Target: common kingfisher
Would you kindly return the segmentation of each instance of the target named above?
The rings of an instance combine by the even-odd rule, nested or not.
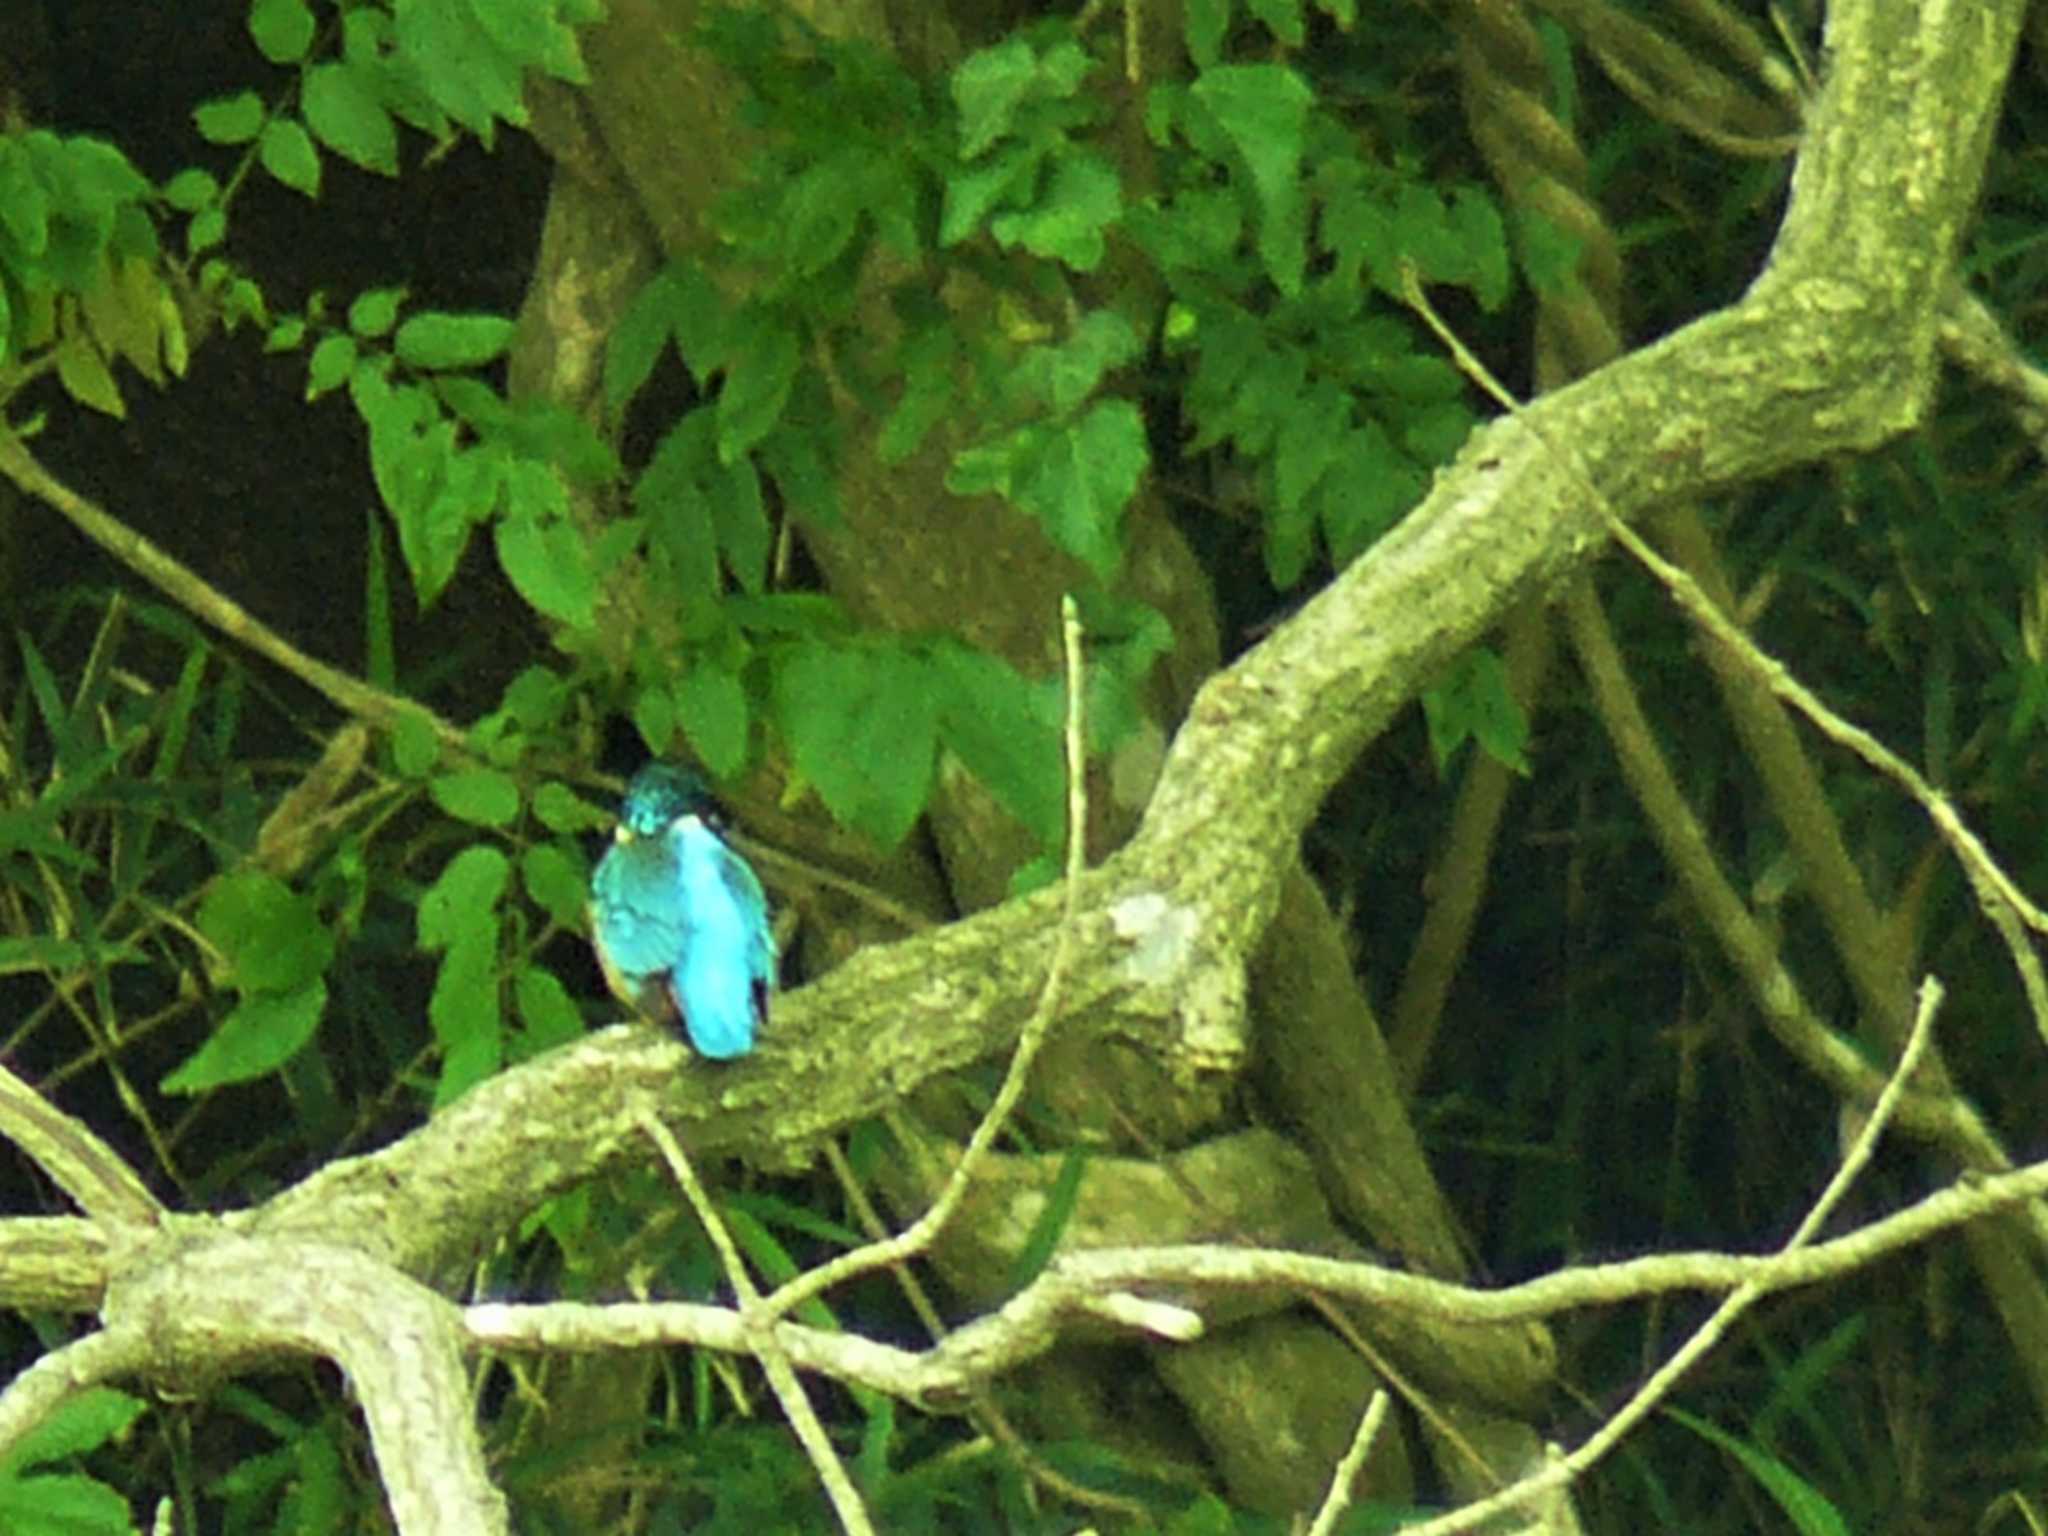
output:
[[[619,1000],[657,1022],[681,1022],[693,1047],[706,1058],[726,1061],[751,1051],[775,981],[775,957],[765,896],[756,874],[724,839],[715,801],[703,779],[688,769],[656,762],[641,768],[627,788],[613,842],[593,874],[590,913],[594,946],[608,984]]]

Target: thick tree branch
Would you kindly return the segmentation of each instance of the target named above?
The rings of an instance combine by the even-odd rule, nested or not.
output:
[[[1811,112],[1778,245],[1765,272],[1741,300],[1477,432],[1422,505],[1264,644],[1206,684],[1172,748],[1143,828],[1127,855],[1193,895],[1227,950],[1262,931],[1275,903],[1283,861],[1330,785],[1433,675],[1526,596],[1547,591],[1606,546],[1605,514],[1583,483],[1629,522],[1666,503],[1883,442],[1921,419],[1933,387],[1937,312],[1926,299],[1946,284],[1963,224],[1976,204],[1985,150],[2025,5],[2016,0],[1900,8],[1867,0],[1830,9],[1831,73]],[[1579,462],[1564,465],[1547,444],[1567,444]]]

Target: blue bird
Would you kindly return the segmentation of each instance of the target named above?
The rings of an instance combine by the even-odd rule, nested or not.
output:
[[[656,762],[641,768],[627,788],[615,837],[593,875],[590,909],[594,946],[612,993],[655,1022],[681,1022],[693,1047],[705,1057],[724,1061],[750,1052],[775,980],[775,958],[764,891],[752,869],[723,839],[708,785],[690,770]]]

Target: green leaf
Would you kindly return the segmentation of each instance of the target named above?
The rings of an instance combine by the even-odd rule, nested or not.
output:
[[[735,350],[736,318],[727,301],[700,264],[671,267],[672,282],[669,300],[669,318],[677,348],[700,386],[704,385],[712,374],[728,365]]]
[[[117,214],[151,194],[153,187],[118,148],[104,140],[82,134],[62,138],[43,132],[31,132],[23,138],[32,160],[39,163],[38,175],[54,196],[51,212],[91,226],[92,234],[85,244],[97,252],[111,236]],[[128,246],[124,253],[150,255],[154,253],[139,244]],[[126,233],[140,238],[147,230],[131,230]],[[54,252],[60,231],[52,229]],[[82,275],[72,286],[86,287]]]
[[[587,898],[588,876],[580,861],[564,847],[555,843],[537,843],[525,850],[521,860],[522,882],[535,903],[555,921],[567,927],[580,925]]]
[[[534,791],[533,808],[536,819],[549,831],[564,834],[575,834],[609,826],[613,819],[609,813],[599,810],[556,781],[545,781]]]
[[[220,194],[219,184],[212,174],[200,168],[187,168],[173,176],[164,186],[163,194],[169,205],[181,212],[193,213],[215,202]],[[5,197],[4,189],[0,189],[0,197]],[[0,220],[4,220],[6,215],[0,213]]]
[[[603,385],[608,413],[616,415],[644,385],[672,335],[672,314],[678,298],[678,280],[672,269],[666,267],[647,280],[607,337],[603,371]]]
[[[439,775],[430,781],[429,788],[434,799],[448,814],[464,822],[494,828],[509,825],[518,815],[520,800],[517,784],[509,776],[494,769],[475,769]]]
[[[701,661],[685,670],[671,685],[677,719],[696,754],[716,779],[729,779],[747,764],[751,710],[747,695],[736,673],[708,661]]]
[[[450,945],[438,971],[428,1010],[430,1025],[443,1050],[442,1069],[435,1091],[435,1108],[441,1108],[496,1071],[502,1063],[504,1042],[498,982],[498,914],[485,912]]]
[[[1274,460],[1276,503],[1281,512],[1291,515],[1301,509],[1310,491],[1342,451],[1351,416],[1351,399],[1333,384],[1324,379],[1316,384],[1285,413],[1276,437]]]
[[[59,381],[70,396],[79,402],[116,419],[125,419],[125,406],[108,364],[89,338],[82,331],[72,331],[56,349]]]
[[[1373,543],[1420,499],[1426,484],[1418,467],[1395,447],[1379,423],[1369,422],[1347,434],[1326,475],[1319,481],[1311,497],[1335,568],[1342,569]]]
[[[315,34],[315,19],[304,0],[252,0],[248,17],[248,30],[257,47],[271,63],[281,65],[296,64],[305,57]]]
[[[49,231],[50,194],[36,174],[30,157],[20,144],[0,136],[0,227],[19,247],[23,255],[31,259],[39,258],[47,247]]]
[[[1095,65],[1091,54],[1076,41],[1070,38],[1053,43],[1041,56],[1038,73],[1043,94],[1056,99],[1072,98]]]
[[[1003,659],[948,641],[934,649],[932,656],[940,741],[1045,848],[1061,845],[1066,811],[1062,746],[1059,731],[1036,705],[1034,686]]]
[[[782,200],[780,212],[781,231],[779,247],[785,273],[799,279],[815,276],[841,257],[869,206],[868,174],[872,163],[871,152],[864,146],[828,158],[802,172]]]
[[[316,65],[305,74],[301,110],[310,132],[338,155],[367,170],[390,176],[398,174],[398,137],[395,123],[382,98],[379,75],[373,67],[353,62],[329,62]]]
[[[661,683],[649,683],[640,690],[633,703],[632,714],[635,725],[650,753],[658,757],[665,756],[669,753],[677,726],[673,696],[669,688]]]
[[[1231,0],[1185,0],[1184,31],[1190,57],[1200,71],[1209,71],[1219,61],[1230,18]]]
[[[425,370],[473,368],[495,360],[510,346],[514,322],[498,315],[427,312],[412,316],[400,325],[394,338],[394,351],[399,360],[410,367]]]
[[[798,426],[786,419],[759,446],[755,459],[775,482],[786,510],[819,529],[839,528],[842,518],[833,466],[834,427]]]
[[[1000,215],[990,222],[991,234],[1004,249],[1019,245],[1036,255],[1062,262],[1080,272],[1092,272],[1100,264],[1106,249],[1103,231],[1122,214],[1121,185],[1115,169],[1106,159],[1089,151],[1063,151],[1055,157],[1052,176],[1042,201],[1030,210]]]
[[[392,287],[369,290],[357,296],[350,304],[347,318],[350,331],[360,338],[373,339],[388,335],[396,321],[397,312],[406,294],[405,288]]]
[[[1488,313],[1496,312],[1508,297],[1510,276],[1508,244],[1504,223],[1497,205],[1485,192],[1473,187],[1460,187],[1453,195],[1449,224],[1464,253],[1468,283],[1480,305]]]
[[[1039,61],[1028,43],[1014,37],[1000,44],[973,52],[955,69],[951,82],[951,93],[961,118],[961,159],[973,160],[1009,131],[1015,111],[1034,84]]]
[[[1066,1151],[1052,1186],[1012,1266],[1006,1294],[1021,1290],[1034,1281],[1050,1262],[1077,1208],[1081,1189],[1090,1158],[1086,1148],[1076,1147]]]
[[[1174,631],[1160,612],[1145,603],[1085,587],[1075,592],[1091,658],[1087,681],[1088,751],[1096,754],[1112,751],[1135,727],[1143,713],[1140,697],[1158,657],[1174,649]],[[1065,707],[1063,683],[1050,679],[1038,686],[1046,693],[1045,718],[1063,723]]]
[[[524,126],[528,120],[522,97],[523,84],[520,63],[480,28],[466,0],[409,0],[395,9],[392,39],[396,60],[408,71],[434,107],[475,133],[487,149],[494,146],[497,119]]]
[[[731,597],[722,605],[724,615],[737,627],[751,634],[793,638],[839,638],[853,633],[856,627],[846,609],[828,594],[784,591],[753,598],[742,596]]]
[[[327,995],[325,981],[317,978],[292,992],[245,995],[202,1047],[160,1082],[160,1092],[188,1094],[262,1077],[279,1069],[311,1041],[324,1011]]]
[[[686,603],[707,601],[717,595],[719,536],[714,524],[709,485],[734,472],[719,463],[713,449],[714,420],[711,410],[700,407],[682,418],[666,432],[632,491],[634,509],[647,517],[657,541],[671,562],[677,595]],[[752,475],[752,465],[742,465],[737,472]]]
[[[1057,346],[1028,349],[1016,371],[1015,384],[1057,416],[1065,416],[1096,391],[1104,374],[1133,360],[1140,351],[1139,339],[1127,321],[1113,310],[1094,310],[1083,317],[1068,340]]]
[[[582,631],[594,626],[597,585],[586,544],[577,529],[564,518],[541,519],[515,505],[496,525],[496,545],[500,563],[519,594],[540,613]],[[533,466],[550,475],[545,466]]]
[[[844,825],[868,835],[884,848],[898,845],[922,813],[931,789],[937,732],[936,708],[927,667],[921,659],[887,647],[838,648],[812,643],[794,650],[776,671],[774,691],[777,719],[802,775],[816,787],[827,808]]]
[[[450,581],[466,550],[472,517],[490,515],[495,499],[485,495],[486,464],[481,454],[457,452],[455,424],[439,420],[403,445],[393,472],[393,482],[405,499],[393,506],[401,544],[422,609],[432,604]]]
[[[1289,48],[1301,48],[1306,41],[1305,22],[1301,0],[1245,0],[1247,10],[1269,30],[1282,45]]]
[[[1030,190],[1048,148],[1041,144],[1026,144],[1008,147],[987,164],[946,177],[940,221],[939,244],[943,250],[973,235],[992,208]]]
[[[1299,172],[1313,92],[1297,73],[1279,64],[1224,65],[1205,71],[1190,88],[1190,95],[1207,109],[1248,167],[1261,214],[1260,256],[1275,284],[1289,297],[1299,292],[1305,260],[1304,209]]]
[[[789,1251],[747,1205],[736,1200],[722,1203],[724,1217],[737,1246],[769,1283],[779,1285],[796,1277],[800,1267]],[[830,1318],[814,1317],[805,1319],[817,1326],[831,1327]]]
[[[218,98],[202,103],[193,113],[196,130],[209,142],[222,145],[240,145],[254,140],[262,129],[265,111],[262,99],[253,91],[243,91],[230,97]]]
[[[505,418],[492,434],[520,460],[533,461],[521,468],[521,475],[532,474],[531,490],[543,497],[545,505],[566,514],[569,506],[565,488],[557,484],[557,476],[539,472],[551,468],[572,483],[609,488],[623,472],[617,455],[591,424],[580,415],[554,403],[529,397],[500,405]],[[473,379],[444,378],[436,382],[443,390],[458,383],[472,383],[496,400],[495,392]],[[532,500],[516,483],[513,498],[515,504]]]
[[[57,820],[56,809],[45,803],[29,810],[0,812],[0,852],[27,852],[39,858],[80,870],[95,871],[100,867],[95,859],[71,846]]]
[[[352,374],[359,354],[355,339],[347,334],[335,333],[326,336],[315,346],[308,360],[308,377],[304,397],[309,402],[346,383]]]
[[[423,779],[437,763],[440,751],[440,738],[424,716],[412,712],[400,716],[392,732],[392,746],[394,767],[401,776],[410,779]]]
[[[761,491],[758,470],[750,460],[742,460],[708,477],[703,488],[720,548],[726,563],[745,591],[758,594],[766,588],[768,560],[772,549],[772,532]]]
[[[379,491],[400,533],[400,546],[422,607],[432,604],[451,577],[467,543],[470,529],[466,507],[440,498],[446,482],[457,464],[455,424],[438,418],[438,406],[429,392],[417,386],[394,387],[368,362],[355,370],[350,379],[351,397],[370,432],[371,465]],[[475,463],[466,467],[471,483],[461,487],[473,511]],[[490,503],[480,509],[488,515]]]
[[[5,1464],[9,1472],[89,1453],[117,1438],[139,1419],[149,1406],[140,1399],[108,1387],[89,1387],[57,1404],[46,1417],[16,1440]]]
[[[219,244],[224,240],[226,231],[226,215],[224,207],[214,206],[202,210],[193,216],[187,231],[187,255],[197,256]]]
[[[581,1037],[586,1032],[584,1019],[560,979],[550,971],[530,966],[518,972],[514,985],[515,1007],[529,1035],[529,1044],[536,1049],[547,1049]]]
[[[27,1536],[131,1536],[135,1528],[127,1499],[113,1487],[85,1475],[51,1474],[21,1477],[0,1476],[0,1528]]]
[[[953,326],[935,325],[904,342],[899,359],[904,378],[901,397],[885,422],[877,440],[877,453],[885,464],[898,465],[916,451],[933,425],[953,408],[961,391],[956,375],[960,354]]]
[[[334,939],[312,900],[296,893],[271,874],[253,871],[225,876],[214,884],[201,907],[197,926],[228,963],[234,985],[244,992],[294,992],[322,974],[333,957]]]
[[[431,379],[431,387],[436,398],[482,438],[496,440],[504,434],[512,419],[512,407],[499,393],[477,377],[454,374]]]
[[[1467,438],[1475,424],[1473,414],[1462,401],[1452,400],[1427,404],[1414,411],[1402,425],[1401,444],[1413,458],[1427,464],[1447,463]]]
[[[1149,460],[1142,419],[1131,401],[1118,399],[1098,401],[1079,421],[1051,432],[1015,483],[1013,500],[1041,521],[1055,544],[1080,559],[1105,581],[1115,574],[1122,558],[1121,517]]]
[[[1583,243],[1562,226],[1536,210],[1521,208],[1515,211],[1515,244],[1522,269],[1532,289],[1545,296],[1566,293],[1577,272]]]
[[[510,866],[504,854],[494,847],[478,844],[465,849],[452,859],[419,902],[416,919],[418,946],[432,950],[448,947],[476,930],[479,924],[494,921],[494,911],[510,880]]]
[[[310,198],[317,198],[320,185],[320,165],[318,153],[303,126],[294,119],[276,118],[264,125],[259,146],[259,159],[264,168],[280,182]]]
[[[741,459],[777,424],[788,401],[800,360],[797,337],[792,330],[775,319],[756,313],[748,316],[717,402],[718,458],[729,467]]]
[[[573,32],[556,18],[555,6],[543,0],[469,0],[470,10],[483,29],[509,58],[526,67],[537,68],[573,84],[587,84],[589,78]]]
[[[1801,1536],[1850,1536],[1851,1526],[1838,1508],[1820,1491],[1788,1465],[1759,1446],[1732,1435],[1708,1421],[1679,1409],[1666,1407],[1666,1414],[1705,1440],[1729,1453],[1778,1505]]]
[[[1423,699],[1432,747],[1439,773],[1445,772],[1451,757],[1467,738],[1476,739],[1484,751],[1514,772],[1526,776],[1530,771],[1524,752],[1528,737],[1528,720],[1511,692],[1504,664],[1496,653],[1485,647],[1473,647],[1460,658],[1443,681],[1424,691]]]

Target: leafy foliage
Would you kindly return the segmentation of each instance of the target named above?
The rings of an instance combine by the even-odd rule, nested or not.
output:
[[[1187,70],[1137,87],[1128,122],[1113,30],[1044,18],[992,40],[939,79],[766,10],[712,11],[691,38],[731,72],[755,149],[748,175],[709,216],[714,239],[651,277],[604,349],[600,422],[507,397],[498,377],[518,337],[506,315],[426,307],[390,272],[343,296],[282,299],[236,261],[235,197],[255,177],[317,202],[353,169],[381,175],[524,121],[530,79],[581,82],[588,0],[251,1],[248,38],[283,83],[197,103],[191,123],[209,158],[154,185],[108,142],[36,129],[0,137],[0,406],[43,377],[93,411],[122,415],[127,368],[157,386],[183,375],[191,336],[217,319],[304,359],[304,398],[348,400],[417,606],[448,602],[487,555],[557,643],[457,740],[408,715],[374,749],[374,791],[320,827],[276,821],[265,762],[324,732],[175,615],[79,591],[30,615],[0,737],[0,981],[37,999],[17,1046],[46,1058],[48,1084],[104,1072],[161,1179],[190,1201],[242,1197],[583,1030],[593,989],[573,964],[594,838],[611,819],[582,771],[608,711],[731,782],[771,756],[841,824],[886,847],[908,841],[949,761],[975,775],[1045,851],[1062,840],[1057,686],[947,634],[874,634],[788,568],[786,531],[843,529],[839,479],[866,454],[895,469],[932,457],[955,497],[1007,502],[1073,562],[1090,639],[1092,751],[1127,740],[1171,628],[1129,591],[1131,508],[1148,484],[1220,509],[1210,571],[1257,617],[1355,558],[1403,517],[1476,419],[1464,384],[1403,309],[1411,273],[1500,348],[1525,326],[1527,298],[1574,282],[1578,245],[1535,215],[1504,215],[1449,123],[1434,19],[1335,0],[1190,0],[1181,13]],[[1373,918],[1356,935],[1368,969],[1395,975],[1464,741],[1533,778],[1511,833],[1427,1124],[1503,1274],[1585,1250],[1750,1233],[1827,1154],[1783,1131],[1829,1117],[1728,1022],[1739,1010],[1689,934],[1644,924],[1671,902],[1570,685],[1549,705],[1540,755],[1490,650],[1455,665],[1387,767],[1362,770],[1311,840],[1319,869]],[[1779,653],[1811,660],[1843,707],[1919,757],[2038,888],[2048,643],[2038,489],[1995,471],[2014,455],[2003,407],[1962,394],[1916,442],[1712,508],[1758,627]],[[1761,1327],[1759,1344],[1602,1493],[1609,1529],[1723,1525],[1729,1461],[1801,1529],[1861,1528],[1891,1517],[1885,1440],[1859,1423],[1914,1361],[1873,1311]],[[1553,87],[1591,139],[1592,193],[1616,211],[1646,332],[1677,324],[1753,269],[1744,234],[1783,183],[1774,165],[1736,172],[1571,78],[1572,41],[1550,30]],[[800,1454],[735,1411],[707,1363],[686,1361],[616,1410],[643,1439],[653,1519],[698,1529],[812,1528],[824,1518]],[[609,1297],[652,1276],[664,1294],[712,1295],[717,1263],[656,1189],[626,1182],[562,1196],[478,1271],[482,1290]],[[1923,865],[1919,827],[1840,772],[1828,786],[1878,884],[1923,923],[1980,1029],[1953,1063],[1991,1110],[2024,1124],[2041,1087],[1997,970]],[[1050,1527],[1023,1474],[938,1422],[855,1393],[833,1408],[865,1493],[891,1530]],[[268,1391],[224,1393],[248,1452],[210,1486],[228,1530],[339,1529],[372,1516],[351,1422]],[[1615,607],[1661,731],[1752,888],[1780,893],[1793,877],[1662,598],[1620,583]],[[6,1529],[127,1530],[129,1400],[102,1395],[0,1471]],[[2007,154],[1970,265],[2000,310],[2025,315],[2044,269],[2038,161]],[[832,1192],[735,1190],[727,1213],[752,1262],[773,1276],[854,1241]],[[1262,1530],[1261,1522],[1087,1446],[1037,1447],[1069,1476],[1144,1499],[1174,1532]],[[2001,1422],[1997,1371],[1920,1411],[1931,1464],[1956,1464]],[[518,1398],[489,1406],[505,1465],[535,1507],[560,1492]],[[1655,1321],[1590,1330],[1576,1359],[1602,1385],[1632,1379],[1658,1338]],[[380,555],[368,579],[374,681],[406,687]],[[1042,1263],[1078,1202],[1086,1158],[1071,1157],[1017,1271]],[[1783,906],[1787,963],[1826,972],[1811,915]],[[893,1317],[894,1300],[863,1291],[807,1319]],[[1983,1315],[1950,1318],[1972,1358],[1997,1358]],[[655,411],[643,450],[611,446]]]

